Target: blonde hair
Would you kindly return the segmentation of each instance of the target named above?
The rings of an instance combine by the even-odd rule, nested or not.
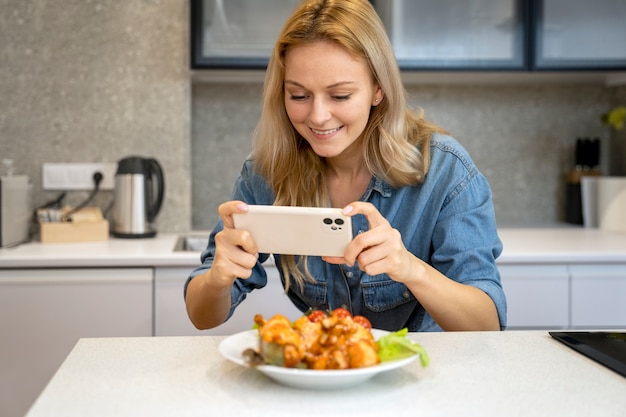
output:
[[[441,128],[425,120],[422,112],[408,108],[406,94],[392,47],[381,21],[371,4],[366,0],[308,0],[301,3],[284,25],[271,55],[265,76],[262,114],[255,130],[253,155],[255,171],[267,180],[275,194],[275,205],[304,206],[329,206],[329,199],[326,180],[326,160],[317,155],[291,124],[285,109],[284,93],[285,55],[289,48],[321,40],[330,41],[342,47],[349,53],[364,60],[368,65],[374,81],[382,90],[384,95],[381,104],[372,107],[369,120],[362,135],[365,163],[370,172],[396,188],[422,182],[429,166],[430,152],[429,139],[434,132],[444,132]],[[283,267],[287,289],[291,274],[300,286],[305,280],[314,281],[306,266],[306,257],[299,258],[304,267],[304,274],[299,269],[294,256],[285,256]]]

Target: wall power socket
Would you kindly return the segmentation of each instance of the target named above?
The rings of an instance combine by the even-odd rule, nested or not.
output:
[[[117,167],[117,163],[44,163],[42,166],[42,186],[44,190],[93,190],[94,186],[93,175],[97,172],[101,172],[103,176],[102,182],[100,184],[100,190],[113,190],[114,186],[114,178]]]

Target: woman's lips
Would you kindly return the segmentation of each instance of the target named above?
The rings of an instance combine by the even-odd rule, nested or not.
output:
[[[324,130],[320,130],[312,128],[310,128],[312,132],[316,135],[321,136],[327,136],[335,133],[341,129],[343,127],[341,126],[336,128]]]

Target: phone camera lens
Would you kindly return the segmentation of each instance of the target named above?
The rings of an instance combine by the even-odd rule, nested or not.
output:
[[[340,218],[336,218],[338,219],[335,219],[335,224],[339,225],[343,225],[344,224],[344,220]]]
[[[333,223],[332,219],[330,218],[324,218],[323,220],[324,224],[325,224],[329,225]]]

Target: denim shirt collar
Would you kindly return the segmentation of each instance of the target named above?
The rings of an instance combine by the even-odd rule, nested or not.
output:
[[[373,176],[363,196],[364,201],[370,200],[372,192],[376,191],[383,197],[388,198],[392,196],[393,187],[387,183],[382,179],[376,176]]]

